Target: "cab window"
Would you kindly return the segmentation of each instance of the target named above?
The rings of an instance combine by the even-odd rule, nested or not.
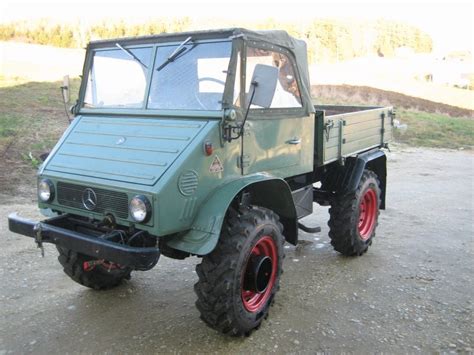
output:
[[[259,64],[269,65],[278,68],[279,72],[279,76],[274,96],[270,108],[298,108],[302,107],[302,103],[300,93],[293,66],[290,60],[285,54],[275,51],[251,47],[247,47],[246,75],[246,93],[249,93],[252,76],[256,65]],[[256,105],[252,105],[251,108],[261,108]]]
[[[180,45],[162,46],[158,47],[148,101],[148,109],[198,110],[221,110],[223,97],[232,47],[231,42],[191,43],[184,47],[183,53],[170,62],[166,60]]]
[[[84,102],[84,108],[143,108],[145,93],[147,82],[147,76],[151,66],[150,62],[152,55],[152,47],[140,48],[128,48],[121,46],[113,49],[95,51],[93,55],[91,68],[88,73],[88,77]]]

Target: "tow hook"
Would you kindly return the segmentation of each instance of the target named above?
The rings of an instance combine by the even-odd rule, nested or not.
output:
[[[107,270],[109,272],[113,269],[118,269],[122,268],[119,264],[108,262],[103,259],[99,259],[101,260],[92,260],[83,262],[83,270],[87,272],[92,271],[97,265],[101,265],[104,266]]]
[[[88,272],[93,270],[94,269],[96,265],[100,265],[103,264],[104,260],[93,260],[89,261],[85,261],[83,264],[83,267],[84,271]]]
[[[35,241],[37,245],[37,247],[41,249],[41,255],[44,259],[44,250],[42,238],[42,228],[41,223],[37,223],[34,227],[33,229],[35,233]]]

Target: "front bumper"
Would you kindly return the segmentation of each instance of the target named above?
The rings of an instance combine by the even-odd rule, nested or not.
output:
[[[37,222],[17,216],[15,213],[8,216],[10,231],[33,238],[39,243],[51,243],[98,259],[102,259],[138,270],[147,270],[153,267],[157,262],[160,256],[160,252],[158,248],[150,247],[134,247],[117,243],[86,234],[74,231],[66,228],[68,216],[67,214],[51,218],[41,222]]]

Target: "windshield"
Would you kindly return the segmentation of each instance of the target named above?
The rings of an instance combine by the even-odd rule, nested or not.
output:
[[[216,43],[189,44],[185,46],[186,50],[165,66],[162,65],[179,46],[173,46],[159,47],[157,53],[149,97],[148,108],[155,109],[221,110],[222,100],[231,52],[231,42],[220,42]]]
[[[91,68],[89,72],[84,101],[84,108],[137,108],[179,110],[221,110],[224,90],[231,53],[232,43],[228,42],[197,43],[190,40],[180,47],[180,44],[159,46],[156,50],[156,59],[152,60],[153,48],[128,48],[116,43],[117,49],[99,50],[94,53]],[[150,78],[148,98],[146,95],[149,77]]]
[[[147,74],[151,65],[152,51],[153,47],[131,49],[122,47],[117,43],[117,49],[104,50],[96,51],[92,60],[92,65],[88,74],[88,78],[84,103],[84,107],[89,108],[107,108],[111,107],[132,108],[142,108],[144,103],[147,80]]]

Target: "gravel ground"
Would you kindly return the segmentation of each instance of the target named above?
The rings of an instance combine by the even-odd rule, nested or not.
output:
[[[473,154],[468,152],[397,147],[395,151],[389,154],[389,176],[388,209],[381,213],[377,236],[368,253],[359,258],[346,258],[333,251],[327,235],[327,208],[317,207],[306,223],[322,225],[322,232],[315,235],[301,233],[301,242],[296,248],[287,244],[282,285],[268,319],[259,330],[247,338],[236,339],[223,336],[207,328],[200,320],[194,305],[193,285],[197,278],[193,268],[200,260],[193,257],[180,262],[162,257],[154,271],[133,273],[131,281],[111,291],[101,292],[92,291],[74,283],[63,273],[57,261],[55,248],[47,244],[45,259],[41,257],[32,240],[9,233],[5,217],[13,210],[24,216],[38,218],[33,199],[0,196],[0,237],[2,241],[0,252],[0,354],[19,353],[210,353],[314,353],[319,351],[364,353],[371,352],[472,352],[474,348],[473,305]],[[24,196],[31,196],[31,188],[25,188]]]

